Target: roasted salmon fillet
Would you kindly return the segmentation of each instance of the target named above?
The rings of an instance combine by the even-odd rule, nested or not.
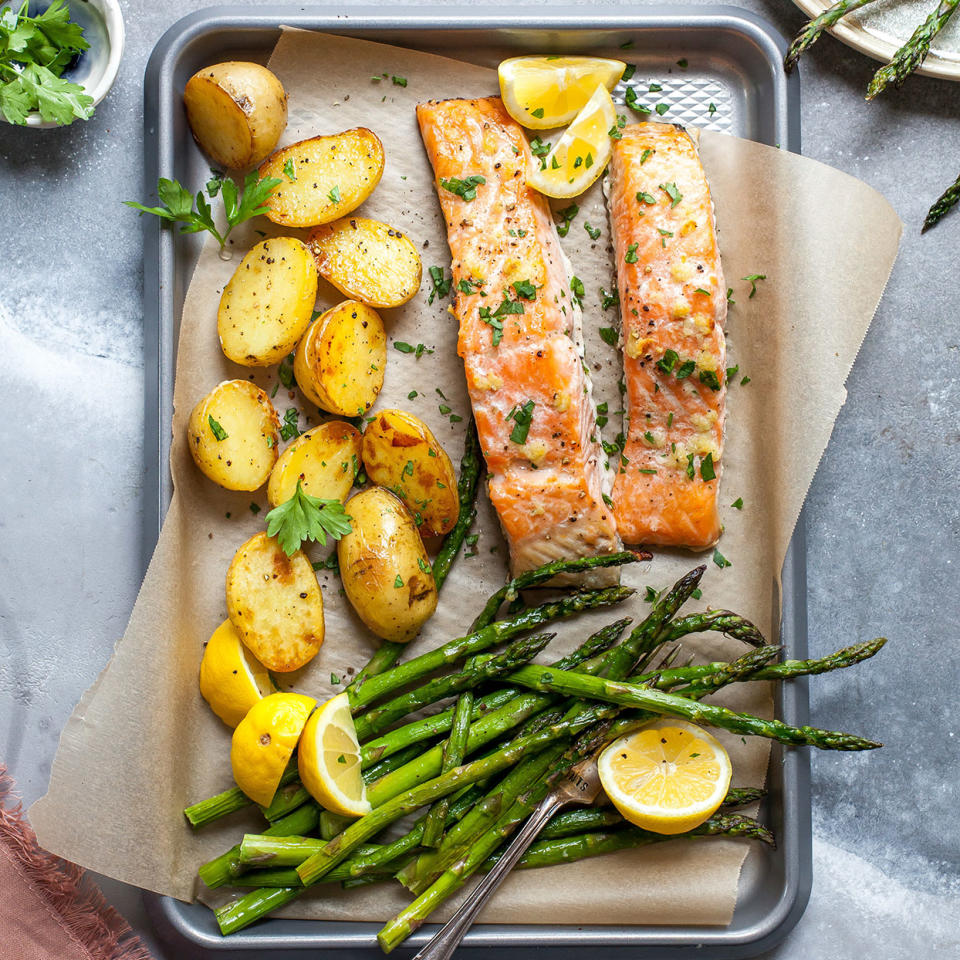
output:
[[[547,201],[526,184],[527,146],[520,127],[508,116],[499,98],[427,102],[417,108],[420,130],[433,169],[451,251],[456,316],[459,323],[458,352],[463,359],[469,393],[488,472],[488,490],[510,548],[512,573],[516,574],[552,560],[613,553],[621,546],[608,502],[610,489],[589,378],[584,366],[581,309],[570,293],[570,267],[561,249]],[[617,567],[578,576],[574,582],[599,586],[617,581]]]
[[[724,331],[727,304],[710,191],[693,139],[680,128],[665,123],[647,122],[624,127],[621,139],[614,141],[609,174],[608,197],[620,302],[628,422],[623,457],[615,481],[613,500],[618,531],[626,543],[703,549],[715,544],[721,533],[717,501],[723,446],[726,384]]]

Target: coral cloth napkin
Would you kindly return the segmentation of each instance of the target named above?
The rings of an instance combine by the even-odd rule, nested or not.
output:
[[[12,796],[12,782],[0,764],[0,931],[0,955],[6,960],[152,960],[150,952],[118,912],[107,904],[100,890],[80,868],[41,849],[31,828],[22,815],[20,803]]]

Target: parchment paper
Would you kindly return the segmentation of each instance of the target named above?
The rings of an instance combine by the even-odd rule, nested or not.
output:
[[[715,195],[725,273],[736,301],[729,318],[729,358],[752,382],[731,387],[721,497],[725,527],[720,549],[733,565],[722,571],[705,556],[659,550],[653,561],[624,569],[625,583],[663,588],[698,561],[707,561],[702,604],[734,608],[776,638],[779,608],[779,572],[800,508],[845,396],[844,383],[893,265],[901,224],[880,194],[841,172],[776,149],[706,131],[701,138],[703,160]],[[229,731],[210,711],[198,693],[197,674],[203,643],[225,615],[224,574],[236,548],[264,524],[248,505],[266,506],[264,494],[230,494],[205,479],[191,462],[185,439],[185,423],[193,405],[220,380],[250,374],[226,361],[218,345],[215,320],[219,296],[243,252],[259,238],[251,229],[237,237],[233,262],[221,261],[212,241],[204,247],[184,305],[178,357],[171,466],[176,492],[128,627],[109,665],[82,699],[63,732],[48,792],[29,812],[43,846],[100,873],[181,899],[193,898],[196,867],[263,823],[255,815],[237,814],[194,834],[180,815],[182,807],[230,785]],[[384,142],[388,162],[381,184],[360,212],[402,228],[421,247],[424,263],[450,269],[445,234],[413,108],[422,99],[495,94],[498,86],[492,70],[425,54],[353,39],[290,31],[281,37],[270,64],[290,94],[290,119],[282,143],[365,124]],[[483,915],[488,922],[727,924],[747,844],[719,839],[693,843],[685,840],[511,878]],[[408,305],[385,314],[388,336],[434,350],[418,359],[391,349],[379,407],[403,406],[424,418],[457,461],[464,427],[439,413],[440,402],[465,419],[469,409],[453,320],[443,299],[427,305],[428,283]],[[579,203],[581,211],[563,244],[586,288],[584,327],[598,399],[619,411],[620,358],[596,333],[617,319],[600,311],[598,288],[614,289],[607,220],[598,183]],[[480,498],[477,555],[457,562],[442,595],[440,609],[410,650],[411,656],[459,634],[505,575],[505,550],[489,502]],[[333,574],[321,573],[327,624],[327,641],[314,661],[282,684],[321,699],[337,691],[330,674],[347,675],[364,663],[376,644],[352,613]],[[318,886],[287,909],[290,916],[383,921],[409,900],[398,884],[344,891]],[[733,757],[736,785],[762,784],[768,759],[767,741],[722,736]],[[548,657],[570,649],[586,632],[626,612],[643,618],[642,590],[623,610],[602,611],[561,626]],[[769,715],[772,701],[765,685],[751,684],[724,690],[724,703]],[[725,658],[742,652],[739,643],[713,635],[690,642],[690,648]],[[274,401],[281,416],[289,405],[302,409],[301,428],[318,421],[317,411],[281,387]],[[766,273],[754,299],[741,276]],[[327,308],[341,297],[324,286],[317,306]],[[271,392],[277,380],[273,369],[255,376]],[[585,220],[603,231],[594,243],[583,228]],[[615,414],[606,430],[609,439],[620,429]],[[228,894],[207,892],[204,899],[220,903]],[[391,76],[408,78],[406,88],[391,83]],[[740,496],[742,512],[728,506]],[[314,548],[313,560],[330,551]]]

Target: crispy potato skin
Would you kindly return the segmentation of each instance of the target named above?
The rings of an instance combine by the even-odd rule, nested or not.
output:
[[[307,242],[314,255],[319,273],[345,295],[373,307],[382,308],[397,307],[410,300],[420,288],[422,277],[422,261],[412,241],[399,231],[382,222],[360,217],[349,217],[315,228],[310,234]]]
[[[341,416],[360,416],[370,409],[382,388],[387,358],[387,342],[383,323],[377,311],[359,302],[345,301],[327,311],[312,323],[298,345],[294,360],[294,373],[299,387],[306,397],[322,409]]]
[[[184,101],[189,125],[197,142],[207,155],[218,164],[231,169],[243,170],[258,164],[274,150],[287,122],[287,97],[282,85],[275,75],[260,64],[241,61],[230,61],[212,65],[199,71],[188,80],[184,92]]]
[[[363,623],[375,634],[386,640],[403,643],[412,640],[437,607],[437,589],[422,540],[413,520],[400,499],[383,487],[372,487],[353,496],[346,504],[347,513],[351,516],[352,532],[338,542],[337,551],[342,582],[347,596]]]
[[[231,380],[220,383],[196,405],[191,413],[187,427],[189,449],[198,467],[211,480],[229,490],[252,491],[259,489],[268,478],[277,459],[279,419],[266,393],[247,380]],[[223,440],[217,440],[210,418],[214,420],[227,435]]]
[[[399,496],[419,526],[422,536],[446,535],[455,526],[459,507],[456,476],[451,460],[426,424],[411,413],[397,409],[381,410],[364,431],[362,453],[364,466],[369,479]]]
[[[321,591],[311,564],[301,550],[288,557],[274,538],[260,531],[238,549],[228,570],[226,581],[226,598],[229,617],[244,643],[257,659],[269,669],[278,672],[288,672],[300,668],[315,656],[324,640],[324,615]]]
[[[245,366],[266,366],[278,363],[293,350],[309,324],[317,294],[318,277],[314,260],[308,248],[299,239],[282,237],[260,241],[246,254],[223,291],[218,311],[218,333],[224,354],[232,361]]]
[[[360,432],[351,424],[341,421],[330,421],[305,432],[283,451],[271,473],[267,490],[267,496],[271,506],[277,506],[294,496],[298,479],[307,494],[323,499],[344,500],[352,486],[356,472],[360,469],[362,438]]]
[[[267,218],[278,224],[294,227],[309,227],[327,223],[350,213],[367,199],[380,181],[385,163],[383,146],[378,137],[368,128],[355,128],[335,135],[310,138],[281,149],[268,158],[260,167],[259,176],[279,178],[282,182],[272,193]],[[292,181],[285,169],[291,162],[295,177]]]

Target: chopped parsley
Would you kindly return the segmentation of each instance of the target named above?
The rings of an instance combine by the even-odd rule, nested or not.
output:
[[[562,222],[557,223],[557,231],[560,237],[564,237],[568,234],[570,225],[579,212],[579,208],[577,204],[572,204],[561,210],[557,211],[557,215]]]
[[[394,584],[394,588],[399,589],[404,586],[404,582],[401,576],[398,574],[395,579]]]
[[[601,302],[601,308],[605,311],[611,307],[619,304],[619,294],[615,291],[611,292],[607,292],[604,288],[600,288]]]
[[[394,341],[393,346],[397,351],[408,354],[415,352],[415,347],[408,343],[403,341]]]
[[[689,479],[694,479],[695,475],[695,469],[694,462],[695,454],[692,453],[687,455],[687,459],[686,474]]]
[[[714,480],[716,476],[713,459],[712,450],[701,460],[700,467],[701,478],[706,482]]]
[[[748,275],[742,278],[744,280],[751,283],[751,290],[747,299],[751,299],[757,294],[757,281],[764,280],[766,279],[766,275],[762,274],[758,274],[754,274]]]
[[[669,105],[664,103],[658,103],[655,107],[657,114],[661,116],[665,115],[669,109]]]
[[[329,200],[334,204],[339,203],[341,199],[341,195],[340,190],[338,185],[334,185],[327,195]]]
[[[541,120],[544,116],[544,108],[539,107],[531,111],[531,116]]]
[[[645,149],[641,155],[640,164],[642,166],[656,150],[649,149]]]
[[[708,113],[712,116],[717,110],[716,105],[712,102],[710,102],[708,108]]]
[[[596,419],[597,427],[601,430],[607,423],[609,418],[605,415],[608,413],[608,404],[606,401],[597,405],[596,409],[598,414]]]
[[[294,363],[294,354],[291,353],[281,361],[278,367],[278,378],[285,388],[291,389],[295,386]]]
[[[550,151],[552,144],[543,142],[539,136],[535,136],[530,142],[529,146],[532,154],[535,156],[542,157],[546,156]]]
[[[251,502],[249,506],[250,511],[253,515],[257,515],[261,511],[261,507],[255,502]]]
[[[714,391],[719,391],[721,387],[719,380],[715,371],[711,370],[701,370],[699,374],[699,381],[707,386]]]
[[[417,390],[412,390],[408,393],[407,398],[409,400],[413,400],[419,395]]]
[[[391,78],[392,84],[398,86],[403,87],[407,87],[408,83],[407,78],[398,76],[392,76]]]
[[[635,64],[627,64],[621,79],[625,82],[631,79],[635,73],[637,68]]]
[[[739,365],[731,367],[727,367],[725,372],[726,376],[726,379],[728,382],[735,378],[739,370]]]
[[[657,361],[656,366],[664,373],[669,374],[673,372],[679,359],[679,355],[675,350],[668,348],[661,359]]]
[[[743,386],[751,382],[751,378],[749,376],[745,376],[740,380],[740,385]]]
[[[637,191],[636,198],[638,202],[650,205],[655,205],[657,202],[656,198],[652,195],[644,191]]]
[[[637,263],[638,261],[637,253],[638,243],[634,243],[629,245],[624,258],[625,262],[630,264]]]
[[[648,116],[651,112],[650,108],[639,101],[636,91],[633,87],[627,87],[624,96],[624,101],[626,106],[635,112]]]
[[[676,62],[678,67],[682,69],[687,69],[688,65],[688,61],[685,57]]]
[[[444,189],[460,197],[465,201],[469,202],[475,199],[477,195],[477,187],[486,182],[485,177],[481,175],[472,175],[462,179],[458,178],[441,178],[440,182],[440,186]]]
[[[212,415],[208,415],[208,423],[213,434],[217,441],[220,442],[224,441],[229,436],[218,421],[213,418]]]
[[[602,327],[599,330],[599,334],[602,340],[610,346],[615,346],[618,339],[617,331],[614,328]]]
[[[676,184],[672,182],[658,185],[660,189],[666,192],[671,201],[671,208],[675,207],[682,199],[682,195],[676,186]]]
[[[433,303],[436,297],[443,298],[449,294],[452,283],[452,278],[445,278],[443,268],[438,266],[431,266],[428,271],[431,280],[432,288],[428,297],[428,305]]]
[[[511,285],[515,291],[518,298],[530,301],[535,299],[536,295],[536,288],[534,284],[527,280],[513,282]],[[519,310],[511,309],[503,311],[507,313],[523,313],[522,304]],[[506,303],[511,301],[505,301],[498,310],[502,309]]]
[[[465,294],[470,295],[474,294],[477,290],[475,288],[479,286],[478,282],[462,279],[457,283],[457,290]]]
[[[570,280],[571,294],[571,299],[574,304],[582,307],[582,299],[585,295],[585,289],[582,281],[578,277],[574,276]]]
[[[280,437],[284,440],[289,440],[295,438],[301,434],[298,425],[299,411],[295,408],[288,408],[284,415],[284,421],[280,430]]]
[[[589,222],[585,222],[583,227],[592,240],[597,240],[601,234],[601,230],[590,225]]]
[[[608,132],[608,136],[612,139],[622,139],[622,133],[620,124],[614,124]]]
[[[283,167],[283,172],[284,174],[290,182],[295,182],[297,179],[296,171],[293,159],[291,158],[286,161]]]
[[[342,682],[340,676],[332,672],[330,676],[330,681],[332,685],[338,685]]]
[[[743,501],[742,497],[738,497],[731,505],[734,509],[742,510],[743,506]]]
[[[718,567],[722,569],[726,567],[733,566],[731,562],[721,554],[719,550],[715,549],[713,556],[713,561]]]
[[[479,317],[481,321],[489,325],[492,329],[492,342],[493,346],[498,346],[501,342],[503,331],[503,321],[494,316],[491,312],[489,307],[481,307],[479,313]]]
[[[684,379],[692,374],[696,368],[695,361],[690,358],[682,363],[676,372],[676,378],[679,380]]]
[[[532,421],[532,417],[535,404],[534,400],[528,400],[522,405],[515,405],[507,416],[507,420],[513,420],[514,425],[510,435],[510,440],[515,443],[522,444],[526,442]]]

